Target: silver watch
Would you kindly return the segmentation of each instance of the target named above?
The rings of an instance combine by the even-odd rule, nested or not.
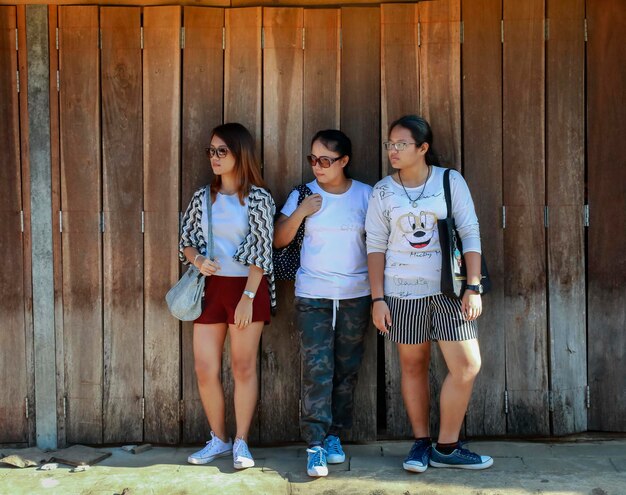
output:
[[[250,299],[253,300],[255,297],[256,293],[252,291],[246,290],[244,290],[243,293],[245,295]]]

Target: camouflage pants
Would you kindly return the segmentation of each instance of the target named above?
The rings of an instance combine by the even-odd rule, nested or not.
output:
[[[341,431],[352,426],[353,397],[364,350],[364,335],[369,325],[371,296],[338,301],[339,306],[336,312],[335,330],[332,326],[334,301],[329,299],[316,299],[296,297],[295,302],[298,329],[300,335],[302,363],[302,391],[300,428],[303,439],[310,445],[323,442],[327,434],[339,435]]]

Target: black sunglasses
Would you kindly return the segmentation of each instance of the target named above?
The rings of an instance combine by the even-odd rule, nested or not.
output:
[[[335,161],[339,160],[345,156],[345,154],[335,158],[331,157],[323,156],[318,157],[312,154],[310,154],[305,157],[312,168],[318,163],[322,168],[329,168]]]

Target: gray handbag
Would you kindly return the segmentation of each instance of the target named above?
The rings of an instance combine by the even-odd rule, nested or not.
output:
[[[168,292],[165,297],[169,310],[174,317],[182,321],[192,321],[198,318],[202,312],[202,297],[204,292],[205,282],[205,277],[192,263],[180,279]],[[213,238],[211,226],[212,221],[211,216],[210,187],[206,187],[205,199],[207,210],[209,232],[205,233],[207,242],[208,256],[213,260]]]

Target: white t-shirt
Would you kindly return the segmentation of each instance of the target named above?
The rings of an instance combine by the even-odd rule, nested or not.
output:
[[[240,203],[238,194],[228,195],[218,193],[212,207],[212,225],[214,244],[214,256],[220,265],[220,269],[215,275],[229,277],[247,277],[250,268],[232,259],[247,234],[249,229],[247,198],[244,199],[244,206]],[[202,226],[203,232],[208,232],[208,220],[204,194],[202,200]]]
[[[368,210],[366,224],[368,253],[377,252],[385,253],[384,284],[384,295],[406,299],[414,299],[441,293],[441,249],[436,221],[446,218],[447,211],[443,186],[444,168],[433,166],[423,194],[414,207],[406,194],[414,200],[420,196],[423,186],[405,189],[388,175],[374,186]],[[462,240],[464,253],[470,251],[481,252],[478,222],[470,192],[464,179],[455,169],[450,171],[450,181],[452,212],[457,229]]]
[[[324,191],[315,180],[307,184],[311,191],[322,195],[322,205],[320,210],[305,219],[305,234],[301,251],[301,265],[296,275],[295,295],[300,297],[342,300],[370,295],[367,266],[367,257],[365,243],[365,220],[368,201],[372,187],[353,179],[349,189],[344,194],[332,194]],[[297,209],[298,192],[293,190],[280,212],[289,217]]]

